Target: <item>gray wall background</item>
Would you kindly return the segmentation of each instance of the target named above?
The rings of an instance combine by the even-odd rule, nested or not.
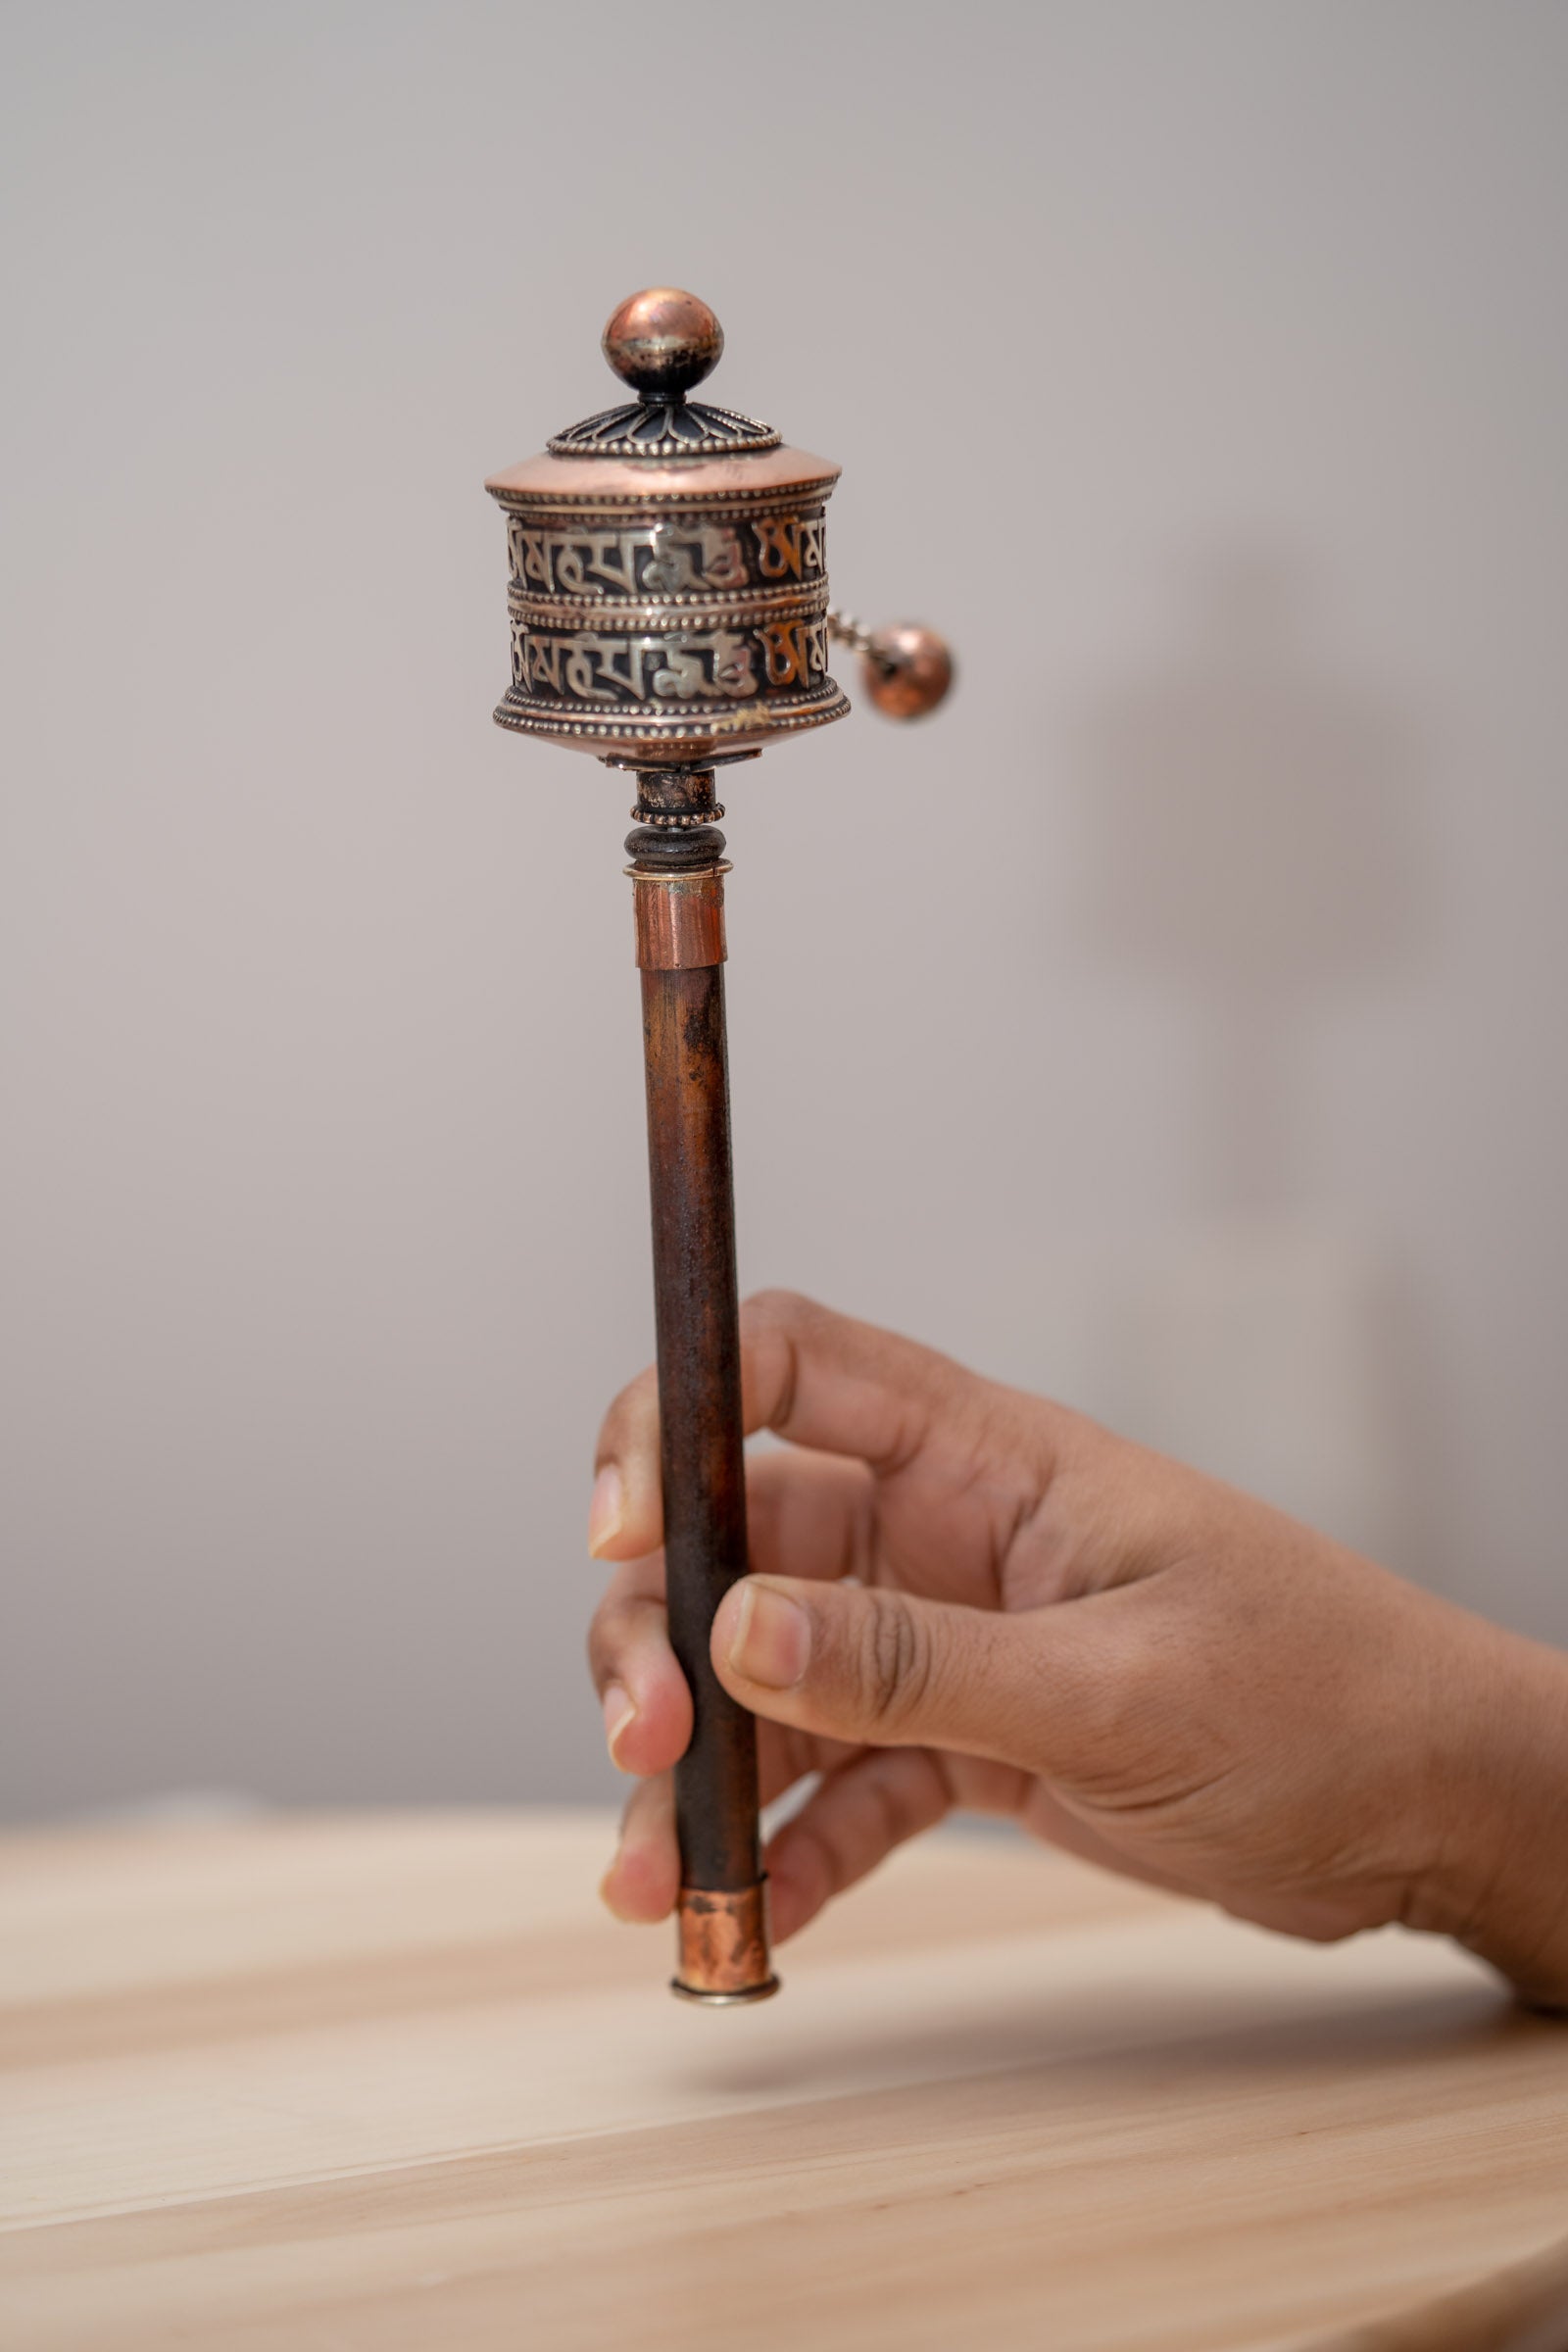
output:
[[[944,721],[901,735],[866,712],[733,780],[730,974],[743,1281],[804,1287],[1196,1455],[1521,1628],[1568,1639],[1562,1545],[1565,482],[1568,14],[1512,0],[1100,0],[1030,7],[546,8],[504,6],[13,7],[5,30],[4,1024],[4,1804],[29,1817],[221,1787],[288,1802],[604,1796],[612,1788],[578,1660],[600,1574],[582,1553],[591,1441],[603,1402],[651,1351],[639,1055],[618,780],[490,728],[506,670],[503,533],[479,481],[610,395],[596,341],[611,305],[641,282],[688,283],[715,303],[730,342],[714,393],[846,464],[830,530],[835,588],[858,612],[938,621],[962,649],[962,689]]]

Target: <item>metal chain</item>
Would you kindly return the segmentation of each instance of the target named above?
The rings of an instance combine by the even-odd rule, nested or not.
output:
[[[836,609],[830,609],[826,616],[828,630],[831,637],[848,645],[856,652],[863,655],[870,649],[871,633],[857,616]]]

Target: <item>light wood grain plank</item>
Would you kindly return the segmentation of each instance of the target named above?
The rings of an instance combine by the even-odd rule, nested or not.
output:
[[[11,1841],[0,1865],[0,1904],[25,1924],[0,1978],[0,2100],[11,2178],[0,2243],[2,2340],[46,2352],[129,2352],[179,2341],[258,2352],[425,2346],[729,2347],[741,2314],[754,2352],[1049,2343],[1057,2352],[1210,2352],[1315,2343],[1446,2296],[1539,2257],[1568,2214],[1568,2031],[1516,2013],[1487,1977],[1443,1945],[1389,1934],[1327,1951],[1288,1944],[1065,1861],[991,1841],[935,1840],[906,1854],[788,1953],[787,1995],[762,2010],[718,2016],[682,2009],[662,1992],[665,1936],[616,1933],[592,1900],[607,1826],[597,1819],[484,1817],[307,1823]]]

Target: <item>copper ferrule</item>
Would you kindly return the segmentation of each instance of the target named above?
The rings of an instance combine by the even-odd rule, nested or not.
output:
[[[715,2006],[760,2000],[779,1990],[779,1982],[770,1965],[765,1880],[736,1892],[682,1887],[679,1899],[677,1971],[670,1988],[682,1997]]]
[[[726,960],[722,876],[728,865],[717,863],[697,870],[650,873],[632,868],[636,941],[636,964],[644,970],[676,970],[717,965]]]

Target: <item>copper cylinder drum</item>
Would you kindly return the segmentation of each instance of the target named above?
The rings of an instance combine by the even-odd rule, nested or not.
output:
[[[683,466],[566,457],[536,460],[488,485],[507,513],[513,682],[494,715],[502,727],[650,765],[752,749],[838,718],[849,704],[829,672],[824,511],[838,468],[791,450]]]
[[[769,1957],[765,1880],[734,1892],[682,1887],[677,1908],[678,1955],[672,1989],[685,1997],[716,2005],[762,1999],[779,1989]]]

